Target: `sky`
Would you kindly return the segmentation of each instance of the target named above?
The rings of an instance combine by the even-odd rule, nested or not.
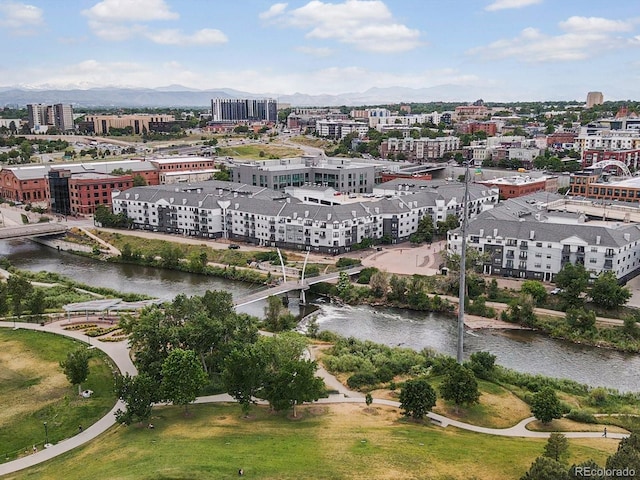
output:
[[[0,43],[3,47],[0,65],[0,87],[66,88],[129,87],[159,88],[174,85],[203,90],[227,88],[258,94],[340,94],[392,87],[453,89],[469,100],[506,101],[585,100],[588,91],[602,91],[606,100],[640,100],[640,3],[636,0],[612,2],[597,0],[298,0],[280,3],[266,0],[0,0]]]

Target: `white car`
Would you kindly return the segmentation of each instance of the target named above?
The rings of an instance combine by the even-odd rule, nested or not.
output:
[[[551,293],[549,294],[555,295],[559,294],[563,292],[563,289],[559,288],[555,288],[549,292]]]

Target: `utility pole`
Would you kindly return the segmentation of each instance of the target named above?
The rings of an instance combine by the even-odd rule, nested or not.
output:
[[[457,354],[457,362],[462,364],[464,359],[463,355],[464,347],[464,311],[466,292],[466,287],[465,282],[466,278],[466,232],[467,228],[469,195],[468,191],[469,179],[469,161],[466,162],[463,208],[463,218],[461,228],[462,239],[461,246],[460,264],[459,293],[458,331]]]

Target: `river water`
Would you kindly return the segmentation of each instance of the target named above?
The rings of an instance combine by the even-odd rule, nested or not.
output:
[[[497,363],[518,371],[570,379],[593,386],[602,386],[617,389],[623,392],[640,391],[640,355],[623,354],[609,350],[577,345],[553,339],[532,332],[478,330],[465,334],[465,352],[466,356],[478,351],[488,351],[497,356]],[[111,288],[125,292],[143,293],[168,300],[179,294],[199,295],[208,290],[228,290],[237,299],[264,287],[187,273],[129,265],[105,263],[53,250],[27,240],[0,241],[0,256],[6,256],[17,268],[33,271],[45,270],[62,274],[83,283]],[[330,330],[342,335],[394,346],[402,346],[416,349],[429,348],[455,357],[457,338],[457,318],[440,315],[394,309],[363,306],[341,306],[325,303],[317,303],[317,319],[320,330]],[[243,307],[240,311],[259,316],[263,314],[265,301]],[[289,307],[294,315],[301,314],[297,301],[292,298]]]

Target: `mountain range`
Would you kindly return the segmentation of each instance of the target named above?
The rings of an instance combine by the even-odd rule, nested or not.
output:
[[[21,106],[31,103],[42,103],[46,104],[61,103],[71,104],[76,107],[210,107],[212,98],[274,98],[281,104],[289,104],[293,106],[350,106],[396,104],[406,102],[472,102],[477,98],[469,98],[470,90],[466,87],[447,85],[417,89],[403,87],[371,88],[363,92],[336,94],[313,95],[298,93],[287,95],[267,93],[263,94],[249,93],[227,88],[204,90],[193,89],[179,85],[171,85],[166,87],[152,88],[125,88],[113,87],[82,89],[58,89],[42,87],[36,88],[14,87],[0,87],[0,105]]]

